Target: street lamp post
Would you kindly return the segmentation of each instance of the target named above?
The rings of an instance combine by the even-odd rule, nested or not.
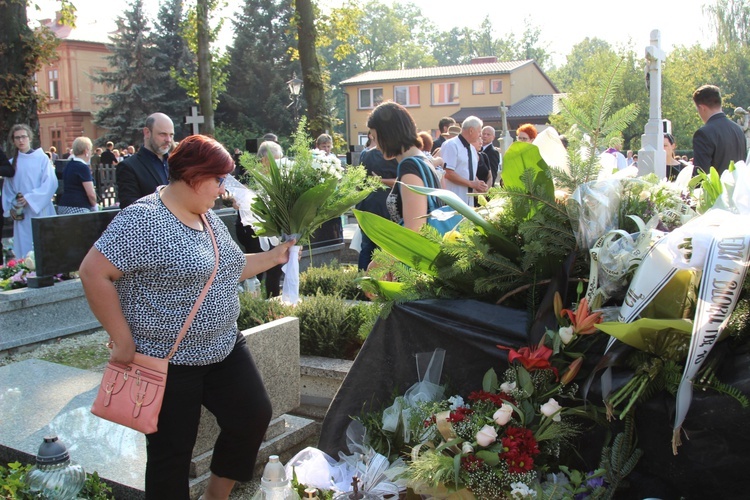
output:
[[[286,83],[290,96],[291,103],[286,108],[292,108],[293,112],[293,116],[295,127],[296,127],[298,121],[299,101],[300,93],[301,95],[303,81],[296,76],[296,72],[293,72],[292,79],[287,82]]]

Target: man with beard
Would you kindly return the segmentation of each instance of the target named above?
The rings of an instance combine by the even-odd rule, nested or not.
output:
[[[174,126],[172,120],[166,115],[162,113],[154,113],[147,118],[146,123],[143,129],[144,143],[137,153],[129,157],[117,165],[116,179],[121,210],[125,208],[141,197],[152,194],[158,186],[167,184],[169,177],[167,158],[173,144],[174,136]]]

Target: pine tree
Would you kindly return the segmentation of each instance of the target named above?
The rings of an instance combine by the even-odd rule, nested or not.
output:
[[[233,46],[229,52],[230,57],[229,76],[225,93],[221,95],[217,113],[217,123],[243,131],[247,138],[269,132],[273,132],[282,136],[290,135],[294,128],[292,111],[288,109],[289,95],[285,82],[291,78],[294,70],[300,75],[299,67],[291,62],[287,48],[295,45],[293,32],[290,26],[292,17],[291,2],[279,0],[247,0],[239,19],[234,21],[236,37]]]
[[[156,72],[162,82],[162,91],[164,96],[158,110],[170,116],[175,125],[176,140],[180,140],[191,133],[184,125],[180,126],[184,117],[196,103],[178,83],[174,76],[189,73],[195,73],[195,61],[182,35],[181,25],[184,20],[183,0],[170,0],[160,7],[154,31],[154,43],[156,48],[155,61]]]
[[[164,76],[157,71],[154,37],[144,13],[142,0],[133,0],[124,16],[116,19],[117,33],[110,37],[113,43],[111,47],[112,55],[108,57],[112,71],[102,72],[93,78],[100,83],[104,83],[109,92],[103,96],[110,102],[96,114],[95,124],[108,130],[104,136],[99,138],[97,143],[102,144],[110,140],[118,144],[140,144],[142,140],[142,129],[148,115],[160,111],[165,98],[164,86]]]

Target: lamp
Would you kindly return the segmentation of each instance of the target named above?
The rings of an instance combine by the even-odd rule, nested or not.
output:
[[[271,455],[264,469],[263,475],[261,479],[261,486],[254,496],[252,500],[290,500],[295,498],[299,498],[286,476],[286,472],[283,464],[281,464],[277,455]]]
[[[83,487],[86,479],[86,475],[82,466],[71,464],[70,457],[65,445],[55,436],[43,437],[44,440],[39,449],[36,459],[36,464],[28,474],[27,478],[31,492],[40,493],[43,498],[54,500],[74,500]]]
[[[291,101],[287,108],[292,108],[293,112],[293,116],[295,127],[298,120],[299,103],[299,99],[302,89],[303,81],[296,77],[296,72],[293,72],[292,79],[286,82],[287,87],[290,94],[290,99]]]
[[[293,72],[292,79],[287,82],[286,83],[288,89],[292,100],[298,98],[301,93],[302,85],[303,81],[296,77],[296,72]]]

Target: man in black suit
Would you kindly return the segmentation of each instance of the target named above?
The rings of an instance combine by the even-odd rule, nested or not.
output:
[[[166,115],[162,113],[154,113],[147,118],[143,131],[144,137],[144,144],[135,155],[129,157],[117,165],[116,179],[118,190],[118,195],[121,209],[125,208],[141,197],[154,193],[158,186],[167,184],[169,178],[167,158],[173,144],[174,136],[174,126],[172,120]]]
[[[439,129],[440,135],[434,140],[431,153],[433,153],[442,146],[442,144],[446,141],[448,129],[451,125],[455,125],[456,123],[454,119],[447,116],[442,118],[439,122]]]
[[[100,164],[110,166],[114,165],[118,162],[113,152],[114,144],[111,140],[106,143],[106,149],[101,153],[100,158]]]
[[[719,87],[712,85],[703,85],[694,92],[693,100],[704,125],[696,131],[693,137],[694,161],[694,166],[708,173],[711,166],[715,167],[719,174],[728,168],[730,161],[744,161],[747,156],[747,146],[745,137],[741,127],[726,116],[722,110],[722,101]]]
[[[495,139],[496,130],[491,126],[485,126],[482,130],[481,134],[482,146],[482,152],[486,154],[492,176],[493,185],[498,184],[497,180],[498,180],[500,160],[500,152],[496,149],[492,143]]]

